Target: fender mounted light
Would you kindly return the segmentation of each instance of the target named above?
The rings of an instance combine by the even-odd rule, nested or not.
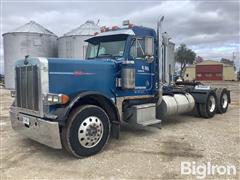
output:
[[[47,93],[46,100],[47,104],[51,105],[58,104],[65,104],[70,101],[68,100],[70,99],[69,96],[62,94],[55,94],[49,93],[48,95]]]
[[[60,94],[61,102],[61,104],[67,104],[65,103],[69,102],[69,96],[62,94]]]

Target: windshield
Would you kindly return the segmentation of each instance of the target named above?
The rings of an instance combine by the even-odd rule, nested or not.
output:
[[[112,41],[102,42],[98,42],[98,44],[94,44],[96,45],[89,43],[88,45],[86,57],[88,59],[100,57],[108,57],[113,58],[122,57],[124,52],[125,44],[126,40],[122,40],[118,41]]]

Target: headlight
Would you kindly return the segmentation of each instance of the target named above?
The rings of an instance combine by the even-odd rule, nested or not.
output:
[[[15,90],[12,90],[10,91],[11,97],[16,97],[16,91]]]
[[[47,93],[46,99],[48,104],[52,105],[57,104],[65,104],[69,101],[69,97],[67,95],[61,94],[53,94],[49,93],[48,95]]]

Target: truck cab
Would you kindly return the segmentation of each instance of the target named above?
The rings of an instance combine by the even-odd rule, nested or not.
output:
[[[160,124],[163,117],[171,115],[189,112],[196,108],[200,111],[200,116],[208,118],[213,117],[218,107],[217,104],[222,108],[222,114],[227,109],[230,97],[229,93],[226,89],[222,90],[213,90],[207,87],[192,83],[188,84],[170,85],[170,79],[171,73],[170,68],[166,71],[169,62],[167,56],[170,51],[168,48],[169,38],[158,29],[156,33],[154,29],[127,24],[127,27],[119,28],[115,26],[110,30],[105,27],[102,32],[87,40],[88,46],[85,60],[79,59],[52,58],[36,57],[25,57],[25,59],[17,61],[15,68],[16,80],[16,92],[15,101],[10,108],[11,121],[13,129],[24,135],[41,143],[57,149],[64,148],[73,155],[79,158],[92,155],[98,153],[104,146],[107,142],[110,136],[119,138],[121,124],[126,123],[144,126],[156,124]],[[159,21],[158,28],[160,27]]]
[[[115,30],[104,32],[93,37],[87,40],[89,44],[87,51],[86,59],[88,60],[92,59],[101,60],[107,59],[115,62],[117,67],[116,74],[116,80],[117,84],[114,89],[115,92],[118,97],[122,96],[139,95],[153,95],[155,88],[155,76],[156,52],[155,46],[156,40],[156,34],[154,30],[149,28],[135,26],[130,29],[129,28],[119,29],[115,28]],[[127,84],[126,79],[121,79],[121,69],[124,68],[130,69],[134,69],[132,80],[131,84]]]

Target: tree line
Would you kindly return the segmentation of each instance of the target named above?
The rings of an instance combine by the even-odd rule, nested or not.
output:
[[[180,63],[180,74],[182,77],[183,73],[183,72],[187,65],[193,64],[195,62],[202,62],[203,60],[204,59],[199,56],[197,56],[195,52],[191,49],[186,46],[187,45],[182,43],[176,50],[175,53],[175,61],[179,63]],[[228,64],[234,66],[235,71],[236,69],[234,62],[234,61],[225,58],[221,58],[220,62],[226,64]]]

